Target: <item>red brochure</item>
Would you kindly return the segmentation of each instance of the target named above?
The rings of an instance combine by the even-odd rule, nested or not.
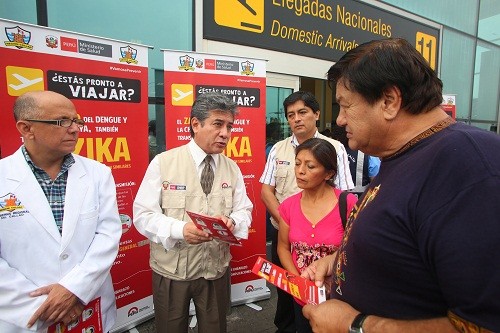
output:
[[[269,282],[288,293],[306,303],[316,305],[325,301],[326,299],[325,287],[317,287],[314,282],[299,276],[295,275],[284,269],[260,257],[259,256],[252,269],[253,273],[265,279]]]
[[[238,240],[221,219],[191,212],[187,210],[186,212],[194,223],[199,229],[204,231],[211,235],[214,239],[232,244],[241,246],[241,242]]]
[[[61,322],[49,326],[47,333],[64,333],[68,332],[83,333],[103,333],[101,313],[100,297],[93,300],[87,304],[82,313],[77,319],[70,324],[66,325]]]

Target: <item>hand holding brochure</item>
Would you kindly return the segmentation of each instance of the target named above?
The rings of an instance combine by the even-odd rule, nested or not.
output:
[[[186,211],[186,212],[194,223],[199,229],[204,231],[211,235],[214,239],[236,245],[241,245],[241,243],[234,235],[229,229],[225,223],[219,218],[204,215]]]
[[[294,275],[288,271],[260,257],[259,256],[252,270],[253,273],[264,279],[295,297],[308,304],[318,305],[326,300],[326,294],[324,286],[320,288],[316,286],[314,282],[300,276]]]
[[[69,332],[82,333],[103,333],[101,313],[100,302],[100,297],[93,300],[86,305],[81,315],[77,318],[71,323],[66,326],[66,325],[61,322],[50,325],[47,331],[49,333],[65,333]]]

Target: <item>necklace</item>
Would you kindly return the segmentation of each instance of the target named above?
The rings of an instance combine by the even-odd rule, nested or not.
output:
[[[382,158],[382,160],[387,160],[397,156],[401,154],[406,151],[420,141],[431,136],[432,135],[442,130],[457,122],[449,116],[443,120],[435,124],[409,141],[402,147],[392,155]]]

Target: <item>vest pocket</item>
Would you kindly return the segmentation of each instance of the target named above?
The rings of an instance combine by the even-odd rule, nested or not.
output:
[[[224,194],[224,201],[223,214],[227,216],[229,216],[232,211],[233,204],[232,200],[233,198],[231,194],[227,195],[228,194]]]
[[[283,193],[285,189],[286,182],[289,172],[289,170],[285,168],[277,168],[275,178],[275,183],[276,181],[275,188],[276,192],[281,193]]]
[[[184,218],[186,203],[185,204],[186,199],[185,195],[168,193],[169,192],[162,192],[162,200],[161,205],[164,215],[175,218],[179,220],[184,220]]]
[[[181,278],[184,278],[185,272],[178,272],[179,261],[180,255],[180,249],[176,246],[169,250],[165,250],[162,246],[157,244],[153,244],[151,248],[151,266],[161,271],[157,273],[169,276],[170,275],[180,275]]]
[[[219,259],[218,266],[218,270],[219,272],[223,272],[225,268],[230,265],[229,264],[231,259],[230,248],[228,244],[220,242],[218,242],[219,247],[218,251],[219,253],[218,257]]]

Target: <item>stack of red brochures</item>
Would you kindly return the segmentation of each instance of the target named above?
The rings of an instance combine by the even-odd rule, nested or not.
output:
[[[260,257],[259,256],[252,269],[253,273],[265,279],[269,282],[281,289],[287,292],[293,296],[308,304],[312,304],[316,305],[325,301],[326,299],[325,287],[317,287],[313,281],[304,278],[290,273],[290,272]]]

